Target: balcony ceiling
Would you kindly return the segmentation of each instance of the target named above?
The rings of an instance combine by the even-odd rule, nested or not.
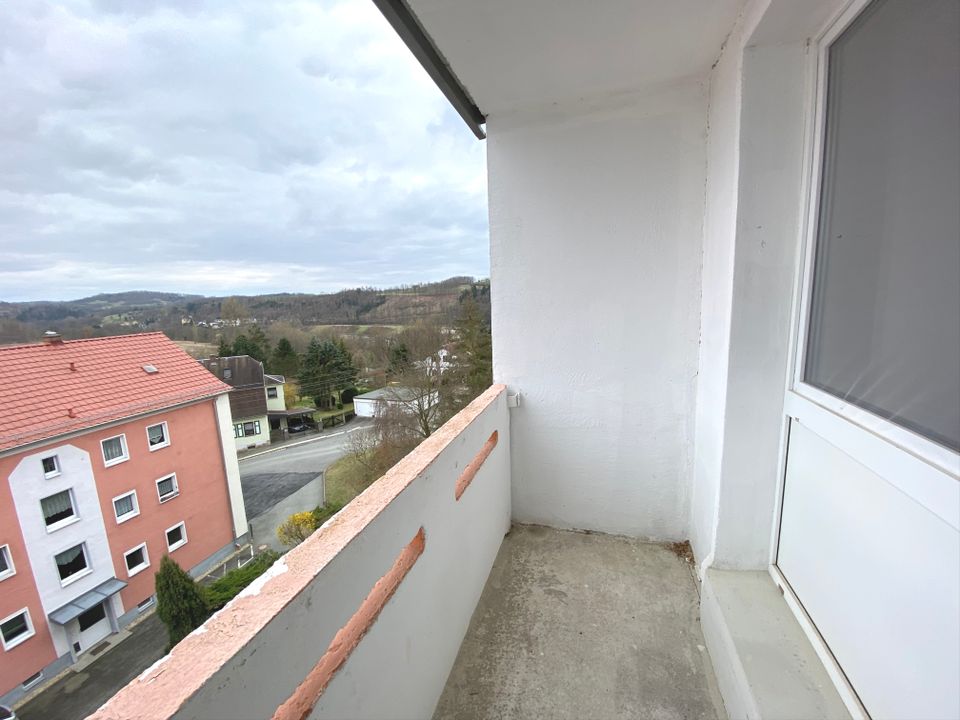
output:
[[[607,0],[599,3],[551,0],[407,0],[414,14],[483,113],[488,115],[583,98],[593,98],[704,74],[716,59],[742,5],[742,0]]]

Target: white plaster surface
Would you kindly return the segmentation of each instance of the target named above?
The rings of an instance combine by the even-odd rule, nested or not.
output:
[[[115,576],[90,457],[86,451],[68,444],[45,448],[42,452],[24,456],[9,476],[9,483],[42,606],[47,615],[105,581]],[[40,503],[43,498],[68,489],[72,490],[75,510],[79,520],[48,533]],[[90,573],[64,587],[61,583],[54,555],[85,542]],[[41,460],[52,454],[57,454],[61,470],[60,475],[50,479],[44,477]],[[52,634],[57,654],[61,655],[70,651],[66,635],[51,623]],[[43,618],[34,618],[34,624],[45,622]]]
[[[743,0],[605,0],[600,4],[567,0],[485,0],[410,0],[412,10],[484,114],[493,117],[505,111],[593,98],[706,74],[716,58]]]
[[[426,538],[424,551],[370,629],[321,697],[311,718],[420,718],[432,715],[510,521],[510,437],[505,393],[501,393],[450,445],[348,545],[318,573],[311,585],[291,602],[242,651],[225,664],[175,716],[179,718],[240,717],[270,717],[316,664],[337,632],[347,623],[376,583],[389,570],[399,553],[423,526]],[[459,502],[453,498],[457,478],[495,429],[501,438]]]
[[[227,393],[217,397],[215,407],[229,496],[235,537],[240,537],[248,532],[248,527],[241,486],[239,464],[235,444],[232,416],[229,405],[229,399]]]
[[[686,539],[691,475],[699,316],[701,239],[704,190],[706,94],[702,84],[690,82],[645,94],[538,113],[488,118],[494,378],[523,394],[523,404],[512,413],[514,518],[519,521],[661,539]]]

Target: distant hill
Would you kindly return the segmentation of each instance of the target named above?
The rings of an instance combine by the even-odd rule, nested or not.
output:
[[[46,330],[56,330],[68,338],[160,330],[179,337],[185,327],[217,329],[225,320],[234,325],[256,323],[265,326],[280,322],[303,328],[331,325],[407,325],[426,320],[447,323],[454,319],[464,296],[472,296],[489,313],[489,281],[457,276],[440,282],[384,289],[361,288],[325,294],[276,294],[245,296],[213,297],[146,291],[103,294],[71,301],[0,302],[0,343],[32,341]],[[205,332],[196,340],[207,341],[213,336]]]

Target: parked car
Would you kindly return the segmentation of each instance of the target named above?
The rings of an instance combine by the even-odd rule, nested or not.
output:
[[[4,706],[0,705],[0,720],[16,720],[17,718],[16,714],[11,708]]]
[[[315,428],[317,424],[305,419],[295,420],[288,422],[288,432],[292,434],[304,432]]]

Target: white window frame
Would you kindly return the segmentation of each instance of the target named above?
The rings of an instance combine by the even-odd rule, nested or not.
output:
[[[0,634],[0,642],[6,652],[21,644],[32,637],[36,634],[30,613],[28,608],[25,607],[13,613],[4,618],[0,619],[0,625],[9,621],[21,615],[25,615],[28,631],[9,642]]]
[[[171,441],[170,440],[169,430],[167,421],[163,421],[149,425],[145,428],[148,450],[153,452],[170,446]],[[149,432],[151,428],[157,427],[160,426],[163,428],[164,442],[156,445],[151,445]]]
[[[169,553],[171,553],[187,544],[188,540],[187,532],[185,526],[185,522],[182,521],[165,530],[165,539]],[[169,542],[168,533],[178,527],[181,528],[182,539],[172,545]]]
[[[80,517],[78,511],[74,493],[72,487],[41,498],[41,513],[47,533],[52,533],[56,531],[80,521]],[[67,493],[70,500],[71,508],[74,514],[69,517],[51,524],[46,524],[46,517],[43,515],[42,500],[53,495],[57,495],[65,492]]]
[[[155,483],[158,499],[161,504],[165,503],[179,496],[180,492],[178,479],[176,473],[169,473],[155,480]],[[173,481],[174,492],[166,496],[161,496],[159,488],[159,483],[171,477]]]
[[[4,580],[15,575],[16,573],[16,569],[12,557],[12,555],[9,544],[0,545],[0,554],[4,557],[7,564],[7,569],[1,572],[0,573],[0,581]]]
[[[111,503],[115,517],[116,523],[120,524],[139,516],[140,512],[139,503],[136,490],[132,490],[125,493],[123,493],[111,499]],[[129,496],[133,496],[133,510],[130,512],[122,516],[117,515],[117,511],[115,503],[118,500]]]
[[[880,437],[904,451],[960,480],[960,455],[946,447],[860,407],[804,382],[806,346],[808,338],[821,192],[822,170],[825,153],[826,98],[829,48],[860,14],[872,0],[853,0],[825,28],[816,39],[816,52],[812,54],[814,83],[807,143],[807,175],[805,183],[804,216],[799,283],[799,310],[795,313],[794,346],[791,353],[792,370],[788,390],[806,415],[819,415],[825,411],[841,417],[867,432]]]
[[[124,560],[124,564],[128,577],[132,577],[150,567],[149,555],[146,542],[144,542],[130,549],[123,554]],[[126,558],[133,553],[142,549],[144,562],[132,568],[130,568]]]
[[[55,467],[53,471],[48,472],[44,469],[43,471],[45,479],[51,479],[60,476],[62,472],[58,455],[56,453],[49,455],[41,457],[41,469],[43,469],[43,462],[49,459],[53,460]]]
[[[24,690],[28,690],[34,687],[41,682],[44,678],[44,672],[41,670],[27,678],[26,680],[21,683],[21,688]]]
[[[128,446],[124,432],[120,434],[103,439],[100,441],[101,449],[101,456],[105,467],[111,467],[129,460],[130,456]],[[105,455],[103,444],[110,440],[119,439],[120,439],[123,450],[123,455],[108,461]]]
[[[151,595],[151,596],[137,604],[137,609],[140,614],[145,611],[154,605],[156,601],[155,596]]]
[[[60,581],[61,587],[66,587],[83,578],[91,574],[93,571],[85,542],[79,543],[86,564],[85,568],[64,579],[60,579],[59,566],[56,561],[56,556],[61,553],[74,548],[78,545],[72,545],[53,555],[54,566],[57,572],[57,577]]]

